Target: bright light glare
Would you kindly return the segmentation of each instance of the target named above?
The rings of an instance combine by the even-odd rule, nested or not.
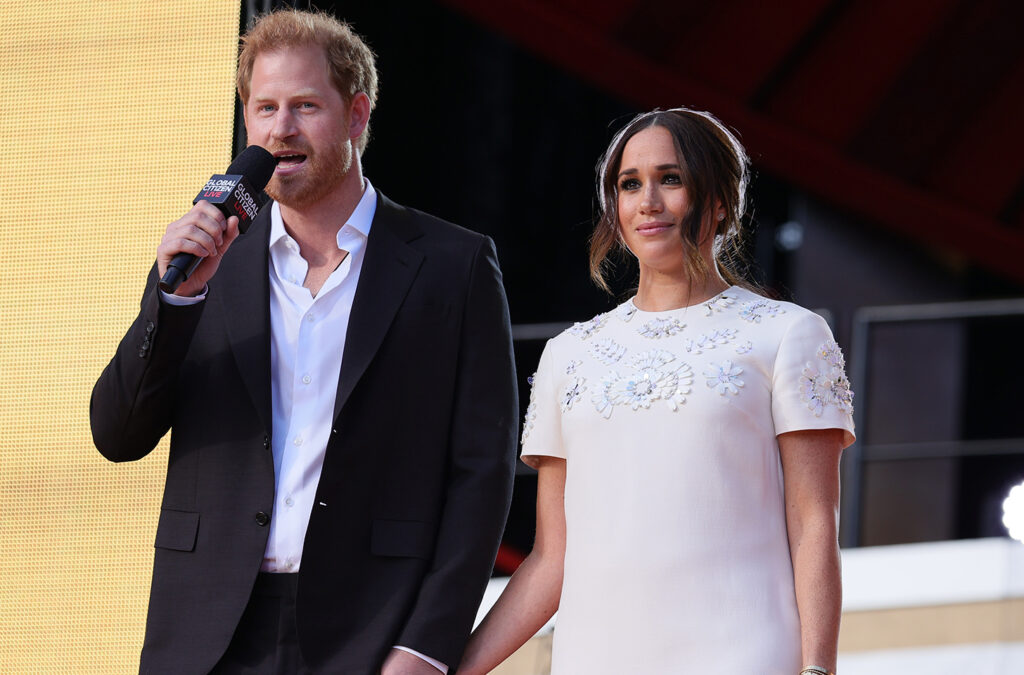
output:
[[[1024,542],[1024,483],[1023,483],[1012,488],[1003,503],[1003,523],[1007,528],[1011,537],[1019,541]]]

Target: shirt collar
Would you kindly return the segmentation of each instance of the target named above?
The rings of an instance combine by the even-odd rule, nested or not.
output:
[[[364,239],[368,237],[377,206],[376,192],[369,179],[364,178],[365,187],[362,196],[355,209],[337,235],[338,247],[347,250],[351,250],[352,228]],[[271,226],[269,244],[270,248],[274,247],[276,243],[289,237],[284,226],[279,204],[275,200],[271,207]]]

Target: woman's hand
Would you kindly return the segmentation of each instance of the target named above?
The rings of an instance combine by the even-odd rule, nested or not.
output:
[[[561,592],[565,547],[565,526],[564,497],[566,461],[560,458],[540,457],[538,467],[537,521],[535,543],[531,552],[512,577],[498,600],[471,636],[458,671],[459,675],[485,675],[502,662],[535,634],[557,610]]]

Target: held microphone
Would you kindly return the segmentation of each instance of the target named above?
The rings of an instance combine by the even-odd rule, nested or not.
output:
[[[212,176],[194,200],[193,204],[205,200],[216,206],[226,217],[237,216],[239,233],[245,233],[262,205],[260,195],[272,176],[278,159],[259,145],[246,147],[232,162],[225,174]],[[192,273],[203,259],[190,253],[178,253],[171,261],[160,283],[160,289],[167,293],[173,293]]]

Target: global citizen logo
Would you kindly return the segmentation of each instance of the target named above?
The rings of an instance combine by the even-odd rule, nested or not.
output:
[[[251,220],[255,218],[258,212],[258,207],[254,199],[246,189],[243,182],[240,180],[234,194],[235,200],[233,205],[238,216],[244,220]],[[242,217],[243,211],[247,215],[247,219]]]
[[[235,179],[227,178],[211,178],[203,188],[198,199],[207,199],[212,198],[214,199],[226,197],[235,187],[239,181]]]

